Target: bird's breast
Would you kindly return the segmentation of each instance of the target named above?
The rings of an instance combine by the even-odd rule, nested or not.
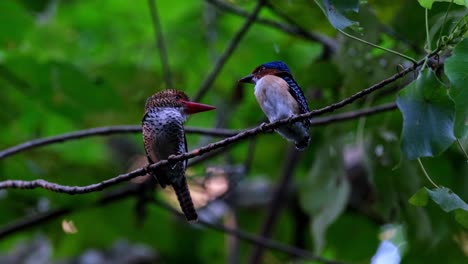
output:
[[[185,138],[183,124],[184,119],[180,112],[172,109],[156,109],[154,108],[147,113],[143,121],[143,132],[146,149],[150,158],[154,161],[165,159],[171,155],[185,152]]]
[[[290,95],[288,83],[280,77],[272,75],[267,75],[258,80],[255,86],[255,91],[254,93],[259,104],[263,111],[271,122],[298,114],[299,114],[299,106],[297,102],[291,94]]]

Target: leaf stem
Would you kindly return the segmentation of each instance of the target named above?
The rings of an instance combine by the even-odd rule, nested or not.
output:
[[[367,41],[359,38],[347,33],[342,30],[337,28],[337,30],[343,34],[344,35],[348,37],[363,43],[373,47],[376,48],[383,50],[396,55],[403,58],[408,60],[412,62],[413,64],[417,64],[417,61],[414,59],[406,55],[396,51],[383,47]]]
[[[454,1],[455,0],[452,0],[449,4],[446,11],[442,25],[439,32],[439,35],[437,40],[440,41],[440,39],[441,39],[444,28],[445,27],[448,16],[449,11]]]
[[[468,154],[461,143],[459,139],[457,137],[456,142],[457,140],[458,145],[462,151],[464,155],[467,160],[468,163]]]
[[[436,188],[440,188],[439,187],[430,177],[424,167],[419,157],[417,160],[423,173],[430,183],[436,187]]]
[[[426,43],[427,41],[426,45],[427,45],[426,47],[429,52],[431,49],[431,43],[429,31],[428,13],[428,9],[425,9],[425,22],[426,38]]]

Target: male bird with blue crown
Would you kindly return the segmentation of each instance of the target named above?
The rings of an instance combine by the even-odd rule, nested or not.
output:
[[[183,124],[188,116],[187,115],[215,109],[215,107],[189,101],[188,96],[179,90],[168,89],[157,93],[147,99],[145,107],[145,114],[142,121],[142,129],[144,145],[148,160],[150,164],[167,159],[171,155],[181,154],[187,152],[187,144]],[[192,201],[185,177],[185,172],[187,164],[186,160],[162,166],[151,172],[150,173],[159,183],[163,189],[167,185],[171,185],[175,192],[182,210],[187,220],[191,222],[197,221],[198,217]]]
[[[309,108],[305,97],[301,89],[295,81],[289,68],[284,62],[279,61],[275,61],[262,64],[255,68],[251,74],[239,80],[239,82],[250,83],[255,84],[254,94],[262,110],[268,118],[270,122],[274,122],[278,120],[288,118],[292,116],[309,112]],[[301,121],[283,126],[275,130],[287,140],[294,142],[297,149],[302,150],[308,147],[310,141],[309,130],[310,122],[308,119]]]

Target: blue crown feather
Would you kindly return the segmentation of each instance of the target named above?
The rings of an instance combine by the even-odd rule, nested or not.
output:
[[[284,62],[280,61],[274,61],[272,62],[264,63],[262,66],[269,69],[275,69],[281,71],[287,72],[288,74],[292,75],[290,70],[289,68]]]

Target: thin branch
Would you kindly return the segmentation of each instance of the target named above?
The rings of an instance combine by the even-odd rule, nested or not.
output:
[[[296,150],[294,146],[290,145],[289,149],[282,173],[280,181],[277,185],[274,193],[273,198],[270,203],[267,211],[267,215],[262,227],[260,234],[261,237],[268,238],[270,237],[281,211],[284,203],[287,197],[287,192],[290,186],[296,165],[298,164],[299,158],[300,153]],[[254,249],[249,260],[251,264],[261,263],[264,251],[264,244],[257,244]]]
[[[94,136],[104,136],[116,134],[137,133],[141,133],[141,126],[135,125],[122,125],[120,126],[114,126],[100,127],[76,131],[49,137],[31,140],[6,149],[0,152],[0,160],[9,156],[31,149],[52,144]],[[240,132],[226,129],[209,129],[190,127],[186,127],[185,132],[189,134],[196,134],[220,137],[232,136]]]
[[[356,119],[360,117],[372,115],[396,109],[397,107],[395,103],[386,103],[378,106],[366,108],[361,110],[351,111],[326,117],[319,118],[315,118],[310,121],[311,126],[315,126],[324,125],[337,122],[351,120]]]
[[[405,59],[410,61],[414,64],[418,63],[417,62],[417,61],[409,56],[391,49],[381,46],[357,37],[346,32],[345,31],[338,28],[337,29],[338,31],[344,35],[359,42],[363,43],[370,46],[374,48],[380,49],[387,52],[391,53]]]
[[[101,182],[84,186],[66,186],[54,183],[41,179],[31,181],[13,180],[8,180],[0,182],[0,190],[9,188],[16,189],[31,189],[40,188],[60,193],[64,193],[72,195],[77,194],[81,194],[93,192],[102,190],[106,188],[131,179],[140,176],[144,175],[148,173],[148,167],[140,168],[129,173],[123,174],[117,176]],[[162,162],[155,163],[155,168],[168,163],[166,159]]]
[[[294,24],[290,25],[280,23],[273,20],[261,18],[257,18],[256,23],[263,25],[268,26],[294,36],[301,37],[301,38],[322,44],[326,49],[331,51],[331,53],[335,53],[338,48],[338,43],[333,39],[321,34],[314,32],[310,32],[303,29]],[[209,3],[224,11],[243,17],[247,17],[249,14],[248,12],[235,6],[230,5],[225,2],[217,0],[205,0]]]
[[[152,20],[153,28],[154,30],[156,43],[158,48],[160,57],[166,85],[166,88],[173,88],[173,84],[166,50],[163,37],[161,24],[160,23],[156,5],[156,0],[148,0],[148,3]]]
[[[247,18],[245,22],[239,31],[235,35],[224,52],[219,58],[216,62],[211,72],[210,73],[201,85],[197,93],[194,97],[194,101],[199,101],[206,93],[212,85],[216,78],[227,61],[236,48],[239,43],[255,20],[266,1],[267,0],[258,0],[257,4],[251,14]]]
[[[431,178],[427,172],[420,158],[417,158],[418,163],[423,173],[427,179],[435,188],[439,188],[439,187]]]
[[[343,262],[336,261],[323,258],[312,254],[308,251],[290,246],[290,245],[285,244],[259,236],[254,235],[238,229],[232,229],[220,224],[209,222],[202,219],[199,219],[197,223],[205,227],[227,234],[234,236],[242,240],[271,249],[286,253],[292,256],[298,257],[327,264],[343,264]],[[166,204],[157,200],[153,200],[154,204],[166,210],[171,212],[180,219],[185,221],[185,218],[178,211]]]

